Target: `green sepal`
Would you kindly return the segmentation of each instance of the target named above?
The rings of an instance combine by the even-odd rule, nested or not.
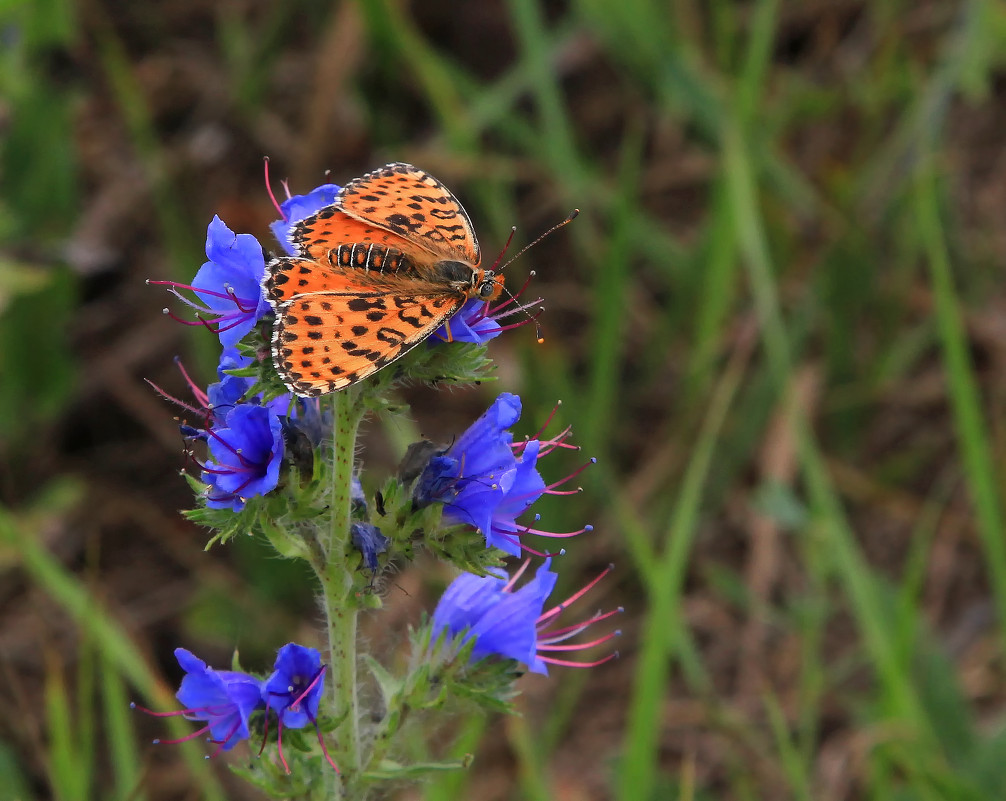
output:
[[[382,487],[385,515],[372,520],[393,541],[388,550],[410,560],[416,546],[424,548],[438,558],[452,564],[463,571],[485,576],[489,569],[503,565],[506,554],[496,549],[487,548],[484,536],[470,526],[458,525],[442,528],[443,504],[435,503],[416,509],[413,503],[411,486],[404,485],[396,478],[389,478]]]
[[[307,560],[310,556],[310,549],[303,538],[292,534],[287,528],[281,525],[277,525],[269,514],[259,516],[257,521],[261,531],[279,555],[291,559],[299,558]]]
[[[408,377],[438,386],[446,385],[453,386],[476,384],[489,380],[495,380],[495,364],[487,355],[487,346],[470,343],[440,343],[436,347],[430,348],[423,354],[424,358],[418,358],[406,368]]]
[[[413,660],[421,660],[428,665],[432,682],[438,685],[446,697],[464,699],[487,711],[514,714],[513,699],[517,694],[515,683],[523,672],[515,660],[492,656],[473,662],[472,657],[477,638],[465,640],[466,630],[453,637],[449,637],[446,630],[442,630],[430,647],[433,632],[432,620],[424,615],[422,626],[412,636]]]
[[[375,659],[369,654],[363,654],[362,658],[369,668],[376,681],[381,692],[382,698],[386,707],[390,708],[394,700],[402,691],[405,685],[404,680],[395,677],[391,674]]]

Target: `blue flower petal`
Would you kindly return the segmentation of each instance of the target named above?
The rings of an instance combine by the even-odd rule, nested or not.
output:
[[[353,522],[350,529],[352,543],[363,555],[364,562],[368,569],[376,572],[379,566],[377,555],[385,552],[391,540],[381,532],[377,526],[367,523]]]
[[[258,241],[251,234],[235,234],[217,215],[208,226],[206,246],[207,261],[201,267],[191,284],[207,307],[221,316],[215,323],[218,327],[221,344],[226,347],[236,345],[270,309],[262,287],[265,270],[264,254]]]
[[[238,511],[244,507],[244,499],[269,492],[277,486],[284,445],[281,420],[271,408],[251,404],[239,404],[226,415],[226,428],[214,429],[208,439],[210,456],[203,474],[203,481],[210,485],[206,504],[211,508],[229,508]]]
[[[434,344],[438,341],[466,342],[482,345],[495,338],[501,334],[503,330],[497,321],[486,314],[487,303],[477,298],[473,298],[467,301],[461,309],[453,316],[436,332],[431,340]]]
[[[270,224],[270,228],[279,243],[289,255],[297,255],[297,250],[290,238],[290,232],[294,223],[298,222],[334,202],[341,188],[334,184],[323,184],[305,195],[294,195],[282,203],[280,207],[283,215],[283,219]]]
[[[549,569],[551,561],[547,559],[538,570],[534,578],[516,591],[506,589],[508,582],[503,573],[481,577],[465,573],[454,580],[442,596],[432,617],[435,635],[446,629],[453,637],[468,629],[463,642],[475,639],[472,655],[473,661],[495,655],[525,663],[532,672],[547,673],[547,666],[537,655],[537,622],[542,613],[544,604],[554,587],[557,575]]]
[[[230,750],[238,742],[249,737],[248,719],[252,711],[262,704],[261,682],[249,675],[233,671],[215,671],[189,651],[179,648],[174,651],[179,664],[186,672],[176,696],[185,708],[190,719],[206,721],[209,726],[212,740],[221,744],[222,750]]]

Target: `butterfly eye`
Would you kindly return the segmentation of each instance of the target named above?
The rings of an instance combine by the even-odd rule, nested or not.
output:
[[[489,279],[480,284],[478,290],[478,294],[481,299],[488,300],[492,298],[496,291],[496,283],[494,279]]]

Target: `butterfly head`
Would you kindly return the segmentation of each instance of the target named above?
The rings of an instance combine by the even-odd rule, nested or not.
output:
[[[455,288],[469,298],[477,298],[484,301],[490,301],[496,299],[502,291],[502,277],[497,275],[491,270],[484,270],[463,262],[443,260],[437,263],[435,268],[439,278],[448,282]]]
[[[480,300],[489,301],[495,300],[500,294],[502,290],[502,278],[495,275],[493,271],[489,270],[476,271],[473,277],[473,285],[474,293]]]

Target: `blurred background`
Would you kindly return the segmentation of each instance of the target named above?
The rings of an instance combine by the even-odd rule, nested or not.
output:
[[[395,792],[400,799],[815,799],[992,799],[1006,797],[1006,541],[1002,497],[1006,344],[1006,7],[999,3],[928,0],[644,0],[352,2],[9,0],[0,7],[0,748],[0,799],[258,799],[200,744],[151,746],[165,724],[128,709],[129,700],[168,710],[180,675],[171,651],[181,644],[222,668],[238,648],[245,665],[266,664],[285,641],[315,642],[319,631],[309,577],[250,538],[204,554],[205,534],[179,517],[191,503],[174,409],[142,381],[186,397],[175,355],[201,384],[212,378],[216,338],[161,315],[170,298],[144,279],[190,280],[202,262],[205,227],[213,214],[266,243],[274,211],[263,186],[262,159],[298,193],[402,159],[435,173],[466,203],[486,254],[496,253],[514,224],[521,245],[578,206],[581,217],[507,269],[511,290],[536,269],[532,292],[545,298],[544,345],[525,327],[491,343],[500,381],[465,391],[408,390],[414,427],[371,419],[364,459],[371,488],[388,476],[412,433],[450,439],[502,390],[524,397],[520,435],[533,433],[561,398],[556,425],[571,424],[583,452],[549,457],[544,474],[556,480],[595,455],[581,495],[541,505],[545,529],[595,528],[567,545],[560,592],[570,593],[612,561],[617,569],[579,610],[624,605],[619,662],[522,680],[521,718],[453,720],[436,750],[477,756],[470,770]],[[428,566],[403,572],[384,589],[388,612],[364,632],[374,654],[395,650],[450,576]]]

